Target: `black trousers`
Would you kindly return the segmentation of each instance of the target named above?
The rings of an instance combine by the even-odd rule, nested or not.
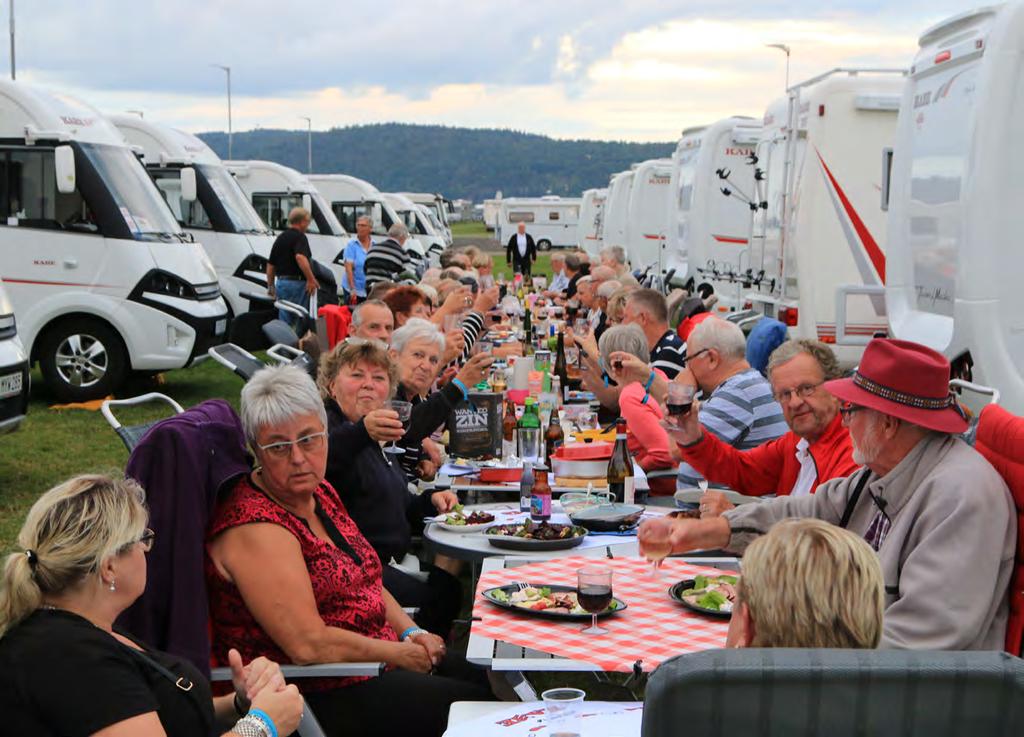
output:
[[[526,277],[531,277],[532,261],[529,257],[521,258],[516,253],[513,257],[513,273],[522,273]]]
[[[382,578],[384,587],[402,607],[419,607],[419,612],[412,618],[421,627],[447,640],[454,619],[458,616],[461,604],[462,587],[458,579],[447,572],[434,566],[429,567],[427,581],[423,581],[389,565],[384,565]]]
[[[449,706],[456,701],[487,701],[495,698],[489,687],[485,671],[472,666],[459,656],[450,654],[432,675],[400,670],[393,670],[354,685],[329,691],[309,693],[304,696],[329,737],[440,737],[446,729]]]

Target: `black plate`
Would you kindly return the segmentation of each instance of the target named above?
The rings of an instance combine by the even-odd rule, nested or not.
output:
[[[687,590],[693,590],[695,586],[695,579],[686,579],[675,584],[670,588],[669,593],[670,597],[675,601],[696,612],[719,618],[726,619],[731,618],[731,612],[718,611],[695,605],[684,599],[682,593]]]
[[[491,544],[498,548],[522,551],[552,551],[569,549],[580,545],[586,536],[587,531],[584,527],[574,526],[574,531],[582,533],[569,538],[550,540],[538,540],[497,534],[492,531],[507,525],[494,525],[483,532]]]
[[[502,602],[493,598],[493,591],[500,589],[510,596],[519,588],[515,583],[485,590],[481,593],[487,601],[497,606],[519,613],[527,614],[551,619],[588,621],[592,618],[590,613],[577,614],[561,613],[566,610],[534,610],[517,606],[508,602]],[[627,608],[627,604],[613,594],[613,600],[616,604],[616,609],[608,609],[596,615],[600,618],[608,616],[622,611]],[[553,593],[574,592],[578,591],[575,587],[563,585],[530,584],[529,585],[538,589],[548,586]]]

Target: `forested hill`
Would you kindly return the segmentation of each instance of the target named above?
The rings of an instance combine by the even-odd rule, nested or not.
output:
[[[561,140],[507,130],[397,124],[393,123],[347,127],[312,133],[313,167],[316,173],[343,173],[366,179],[383,191],[439,191],[451,198],[466,198],[479,202],[494,195],[499,188],[505,196],[547,195],[578,196],[584,189],[607,186],[611,174],[628,168],[631,163],[672,155],[675,143],[646,144],[584,140]],[[234,133],[233,154],[234,159],[267,159],[307,171],[307,132],[265,129]],[[199,134],[221,157],[227,159],[227,135],[223,131]]]

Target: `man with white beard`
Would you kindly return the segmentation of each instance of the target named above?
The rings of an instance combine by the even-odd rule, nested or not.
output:
[[[674,553],[703,548],[722,548],[738,553],[775,523],[790,517],[817,517],[862,535],[878,554],[885,579],[886,595],[882,647],[937,650],[1002,650],[1008,614],[1007,592],[1017,540],[1013,501],[1001,476],[982,456],[955,435],[967,429],[966,416],[948,389],[949,363],[941,354],[915,343],[881,338],[871,341],[853,378],[826,381],[825,388],[841,401],[840,411],[852,438],[855,461],[865,466],[850,476],[824,483],[813,496],[788,496],[739,507],[712,519],[645,522],[638,535],[642,552],[655,527],[670,525]]]

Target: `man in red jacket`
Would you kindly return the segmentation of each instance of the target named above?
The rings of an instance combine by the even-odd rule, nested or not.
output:
[[[684,460],[711,482],[720,483],[747,495],[804,495],[813,493],[819,484],[833,478],[846,477],[859,468],[853,459],[853,449],[848,430],[842,425],[838,402],[823,386],[824,382],[839,377],[840,371],[834,355],[827,345],[813,340],[789,340],[772,353],[767,369],[774,396],[781,406],[790,431],[778,439],[746,451],[740,451],[703,430],[698,418],[696,401],[690,412],[677,418],[678,424],[669,433],[679,446]],[[732,507],[721,492],[707,492],[701,500],[701,516],[715,516]],[[685,369],[677,380],[686,381],[691,377]]]

